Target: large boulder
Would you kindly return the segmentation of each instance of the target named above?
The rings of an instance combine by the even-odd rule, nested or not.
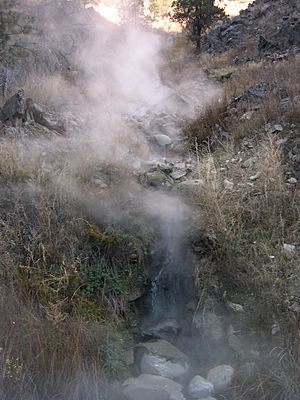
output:
[[[148,374],[157,375],[172,379],[180,378],[188,372],[190,367],[187,356],[170,343],[164,340],[157,340],[139,344],[135,347],[134,352],[135,362],[139,370],[143,374]]]
[[[198,375],[197,374],[190,382],[188,386],[188,392],[189,396],[193,399],[202,399],[206,398],[212,394],[213,394],[214,390],[214,386],[204,378]]]
[[[126,399],[131,400],[185,400],[185,399],[182,393],[182,386],[179,384],[169,379],[159,376],[151,375],[147,374],[143,374],[136,378],[130,378],[125,381],[123,385],[123,393]]]
[[[230,365],[220,365],[208,371],[207,379],[209,382],[213,384],[216,393],[217,393],[221,392],[229,387],[232,383],[235,371]]]

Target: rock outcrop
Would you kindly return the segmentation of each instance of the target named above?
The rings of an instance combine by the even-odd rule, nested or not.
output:
[[[226,22],[217,26],[209,32],[205,40],[204,49],[211,53],[222,52],[237,47],[241,47],[254,40],[257,44],[257,51],[262,55],[266,53],[270,53],[283,52],[292,48],[296,50],[300,48],[300,3],[296,0],[256,0],[254,3],[250,4],[246,10],[241,11],[239,15]]]

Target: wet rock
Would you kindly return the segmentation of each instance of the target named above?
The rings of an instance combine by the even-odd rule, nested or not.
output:
[[[173,170],[170,175],[174,180],[178,180],[182,178],[187,175],[188,172],[187,171],[185,168],[178,168],[174,167]]]
[[[153,136],[153,142],[159,146],[162,147],[166,147],[171,145],[172,143],[172,141],[169,136],[168,136],[164,134],[157,134]]]
[[[158,340],[139,344],[134,348],[135,362],[141,373],[162,376],[166,378],[175,379],[180,377],[186,374],[190,368],[187,356],[170,343],[164,340]]]
[[[188,392],[189,396],[193,399],[201,399],[206,398],[212,394],[213,394],[214,390],[214,389],[213,385],[204,378],[198,375],[197,374],[190,382],[188,386]]]
[[[234,375],[235,370],[229,365],[220,365],[208,371],[207,380],[213,384],[216,393],[217,393],[221,392],[229,387],[232,383]]]
[[[35,103],[34,103],[32,99],[28,98],[27,100],[26,98],[26,109],[29,114],[33,117],[34,121],[45,127],[49,129],[57,132],[61,134],[65,134],[66,130],[62,122],[58,120],[58,119],[55,115],[45,111],[42,106]]]
[[[161,338],[176,337],[176,335],[180,332],[181,328],[180,324],[174,319],[166,319],[155,326],[143,330],[143,335],[148,336],[152,336],[157,338]]]
[[[273,324],[273,326],[271,328],[271,334],[274,336],[278,334],[281,330],[280,326],[278,325],[280,324],[275,323],[277,324]]]
[[[130,378],[126,380],[123,384],[123,394],[127,400],[185,400],[185,399],[182,393],[182,386],[179,384],[169,379],[159,376],[152,375],[148,374],[144,374],[136,378]]]

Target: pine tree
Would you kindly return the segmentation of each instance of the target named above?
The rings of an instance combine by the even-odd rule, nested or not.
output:
[[[189,34],[192,40],[195,42],[197,50],[200,51],[201,47],[202,38],[207,29],[217,20],[225,18],[225,11],[221,8],[215,4],[215,0],[174,0],[172,4],[173,11],[172,18],[174,21],[178,21],[180,23],[185,27]]]

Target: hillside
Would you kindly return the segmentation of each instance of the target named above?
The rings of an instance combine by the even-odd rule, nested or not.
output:
[[[107,22],[93,10],[73,1],[28,1],[25,8],[17,8],[23,18],[32,15],[31,28],[24,33],[14,32],[1,47],[0,140],[0,397],[4,400],[275,400],[299,400],[299,370],[300,254],[299,250],[300,170],[299,166],[300,100],[300,74],[298,46],[298,2],[256,0],[246,11],[210,31],[206,40],[206,53],[196,54],[182,35],[173,35],[140,26],[117,26]]]

